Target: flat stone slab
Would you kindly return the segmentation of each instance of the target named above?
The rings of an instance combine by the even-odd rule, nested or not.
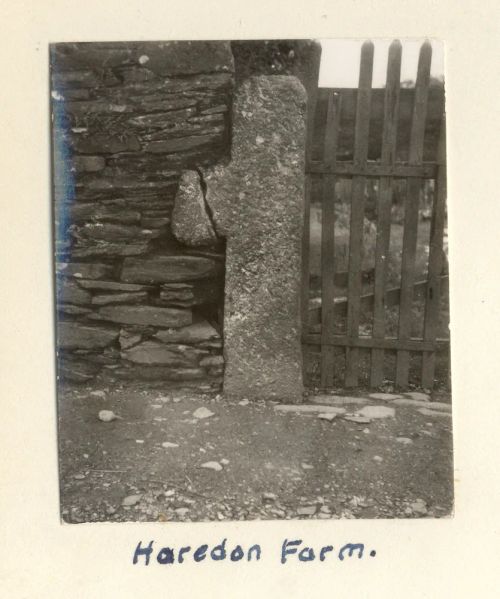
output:
[[[224,312],[224,351],[225,355],[224,394],[232,398],[267,399],[300,402],[303,393],[300,310],[305,152],[305,124],[306,92],[297,78],[286,76],[261,76],[248,78],[234,94],[232,156],[228,166],[219,166],[203,171],[206,199],[211,211],[217,235],[226,239],[225,307]]]
[[[113,267],[108,265],[95,263],[80,263],[74,262],[70,263],[66,262],[58,262],[56,265],[56,270],[57,274],[65,276],[72,276],[76,278],[87,279],[100,279],[111,276],[113,272]]]
[[[219,340],[220,336],[216,329],[206,321],[204,320],[184,327],[173,329],[175,328],[159,331],[155,336],[156,338],[165,343],[181,343],[190,344],[213,340]]]
[[[99,309],[97,313],[87,316],[90,318],[109,321],[123,324],[148,325],[168,328],[173,327],[179,327],[191,324],[192,320],[192,314],[190,310],[186,310],[175,308],[166,308],[150,306],[106,306]]]
[[[421,408],[417,410],[419,411],[418,412],[425,416],[433,416],[446,417],[451,418],[451,412],[447,412],[443,411],[433,410],[426,408]]]
[[[400,394],[382,393],[373,393],[368,395],[369,398],[375,400],[381,401],[385,401],[389,402],[404,397]]]
[[[451,412],[452,408],[451,404],[446,403],[442,402],[430,402],[427,404],[425,404],[425,408],[432,410]]]
[[[180,282],[189,281],[217,276],[221,273],[222,269],[221,265],[215,261],[205,257],[184,255],[180,256],[163,255],[140,258],[125,258],[121,279],[126,282],[135,283],[157,283]]]
[[[324,405],[366,405],[368,401],[364,398],[345,396],[321,395],[311,397],[310,401],[315,404]]]
[[[391,407],[383,406],[366,406],[366,407],[358,411],[358,415],[364,416],[371,419],[377,419],[382,418],[395,417],[395,409]]]
[[[101,294],[95,295],[92,299],[92,305],[102,306],[114,304],[131,304],[145,302],[148,298],[147,292],[122,292],[124,293],[106,294]]]
[[[188,347],[183,347],[167,346],[160,342],[152,341],[145,341],[141,343],[121,352],[121,357],[126,360],[140,364],[161,365],[179,367],[194,367],[198,366],[198,360],[200,352]]]
[[[427,402],[419,400],[417,400],[406,398],[401,398],[393,401],[392,404],[400,406],[409,406],[418,407],[427,406]]]
[[[113,343],[118,337],[119,333],[115,330],[102,327],[84,325],[77,322],[70,322],[60,321],[57,326],[57,344],[59,349],[101,349]]]
[[[426,393],[418,392],[406,392],[404,395],[409,398],[414,400],[421,401],[430,401],[430,395]]]
[[[275,410],[280,412],[295,413],[328,413],[343,414],[346,410],[342,408],[333,406],[327,406],[323,405],[319,406],[306,404],[308,405],[301,404],[299,405],[294,404],[292,405],[276,405],[274,408]]]

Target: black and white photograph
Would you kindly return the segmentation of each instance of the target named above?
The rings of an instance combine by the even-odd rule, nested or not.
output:
[[[50,45],[50,120],[55,333],[60,516],[62,523],[371,519],[449,519],[454,513],[450,324],[444,55],[446,46],[440,39],[373,38],[290,39],[197,41],[54,41]]]

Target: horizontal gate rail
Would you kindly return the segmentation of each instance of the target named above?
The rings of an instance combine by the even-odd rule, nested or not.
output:
[[[401,289],[398,287],[390,289],[385,292],[384,305],[386,309],[396,306],[400,304]],[[413,289],[413,295],[414,299],[424,299],[430,295],[428,281],[424,280],[414,284]],[[317,306],[309,309],[309,329],[317,325],[321,322],[322,307]],[[335,316],[346,316],[348,302],[347,298],[339,298],[335,301],[333,309]],[[369,311],[374,308],[375,297],[375,293],[369,293],[361,296],[361,307],[363,311]],[[435,287],[438,287],[442,295],[448,294],[448,275],[441,275],[434,283]]]
[[[401,340],[397,338],[388,338],[378,339],[367,336],[360,336],[355,339],[350,338],[344,335],[331,335],[329,339],[328,344],[332,346],[344,346],[356,348],[366,348],[370,349],[377,348],[389,350],[400,350],[416,352],[434,352],[439,349],[446,349],[449,344],[449,339],[437,339],[433,341],[427,341],[420,338],[409,338],[405,340]],[[306,345],[318,346],[323,344],[320,333],[311,333],[304,336],[303,341]]]
[[[331,173],[344,177],[352,177],[356,176],[373,177],[377,178],[382,176],[398,178],[405,178],[412,177],[426,179],[434,179],[437,175],[437,165],[434,163],[426,163],[419,165],[407,165],[403,164],[389,165],[384,165],[377,162],[369,161],[363,166],[356,165],[354,162],[344,161],[337,161],[334,168],[327,163],[322,161],[312,161],[308,166],[306,173],[312,175],[319,175]]]

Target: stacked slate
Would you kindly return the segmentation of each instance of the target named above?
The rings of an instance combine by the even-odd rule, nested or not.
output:
[[[220,376],[222,345],[218,322],[223,302],[224,247],[216,236],[199,245],[174,235],[171,225],[174,202],[183,170],[213,165],[229,157],[230,119],[234,73],[233,58],[229,44],[213,42],[59,43],[51,47],[52,105],[53,121],[56,282],[58,325],[57,330],[59,377],[84,382],[107,370],[115,377],[197,381]]]

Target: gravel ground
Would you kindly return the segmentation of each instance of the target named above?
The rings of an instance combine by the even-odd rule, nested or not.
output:
[[[413,518],[450,516],[453,508],[453,475],[451,419],[449,398],[441,395],[438,402],[399,402],[394,395],[375,400],[368,397],[310,396],[307,405],[317,405],[313,412],[280,411],[276,404],[260,402],[231,402],[212,392],[202,394],[187,390],[158,391],[143,384],[118,387],[61,387],[59,395],[59,429],[61,508],[63,521],[69,523],[104,521],[182,521],[329,518]],[[366,406],[379,406],[386,417],[348,418]],[[331,421],[318,416],[322,410],[339,411]]]

